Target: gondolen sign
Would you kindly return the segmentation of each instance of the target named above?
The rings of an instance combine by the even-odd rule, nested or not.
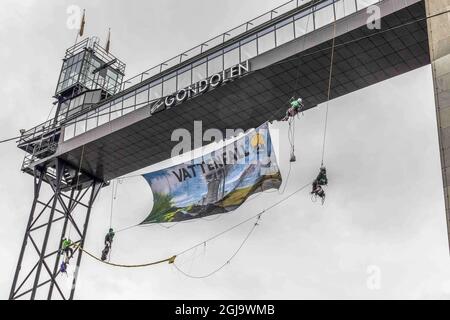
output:
[[[203,94],[220,86],[226,83],[241,77],[250,71],[249,63],[247,60],[246,62],[236,65],[219,73],[213,75],[207,79],[202,80],[192,85],[180,90],[173,94],[169,95],[155,103],[151,108],[151,115],[157,113],[181,103],[187,100]]]

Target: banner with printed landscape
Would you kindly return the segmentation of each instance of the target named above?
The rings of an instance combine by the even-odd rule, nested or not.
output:
[[[273,148],[268,124],[264,124],[258,128],[250,131],[241,138],[218,150],[191,161],[155,172],[142,175],[151,187],[154,198],[154,203],[152,211],[142,224],[178,222],[231,212],[241,206],[251,195],[271,189],[279,189],[282,183],[282,179]]]

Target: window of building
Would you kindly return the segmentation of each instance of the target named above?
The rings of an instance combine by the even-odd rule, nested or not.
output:
[[[215,74],[222,72],[224,70],[223,61],[223,56],[221,51],[215,54],[208,57],[208,77],[210,77]]]
[[[239,64],[240,60],[240,54],[239,43],[237,43],[232,45],[224,50],[224,69],[227,69]]]
[[[84,115],[77,118],[77,119],[75,127],[75,136],[77,136],[85,132],[86,132],[86,115]]]
[[[110,109],[109,104],[107,104],[99,108],[98,117],[98,126],[102,125],[108,122],[109,122],[110,116]]]
[[[192,73],[191,66],[188,66],[178,71],[177,89],[179,90],[187,87],[191,85],[192,83]]]
[[[276,36],[277,46],[281,45],[294,39],[294,29],[293,18],[278,24],[276,27]]]
[[[135,110],[136,102],[136,92],[134,92],[127,94],[123,99],[123,109],[129,111]]]
[[[177,87],[176,84],[177,80],[176,75],[175,73],[171,74],[171,75],[164,77],[163,88],[163,96],[167,96],[172,94],[177,91]]]
[[[75,124],[69,124],[71,125],[67,125],[64,130],[64,141],[66,141],[74,137],[75,135]]]
[[[356,12],[356,4],[355,0],[340,0],[335,3],[336,17],[336,19],[340,19],[353,13]]]
[[[122,98],[119,98],[111,103],[110,111],[111,111],[110,117],[110,121],[111,121],[122,116]]]
[[[357,0],[357,10],[361,10],[380,1],[376,0]]]
[[[315,25],[316,29],[320,28],[333,22],[334,20],[334,10],[333,5],[329,5],[327,6],[315,11]]]
[[[206,62],[202,62],[200,63],[195,63],[193,67],[192,78],[193,76],[193,83],[195,83],[202,80],[207,78],[207,66]]]
[[[150,85],[150,100],[158,99],[162,97],[162,87],[161,80],[155,82]]]
[[[138,90],[136,96],[136,107],[139,108],[143,106],[147,103],[149,102],[149,86],[147,86],[143,88]]]
[[[241,62],[247,61],[248,60],[256,56],[257,56],[257,44],[256,35],[255,35],[241,41]]]
[[[64,62],[63,65],[58,83],[57,90],[58,92],[67,88],[78,81],[81,71],[82,59],[84,56],[84,51],[72,57],[71,57]]]
[[[260,54],[272,49],[275,47],[275,34],[274,27],[271,27],[259,33],[258,34],[258,54]]]
[[[298,16],[294,17],[295,21],[294,20],[295,30],[295,35],[296,37],[300,37],[304,35],[313,31],[314,29],[314,17],[311,9],[307,11],[309,12],[305,12],[298,15]]]
[[[90,111],[87,116],[86,131],[92,130],[93,129],[97,127],[98,121],[98,113],[95,111]]]

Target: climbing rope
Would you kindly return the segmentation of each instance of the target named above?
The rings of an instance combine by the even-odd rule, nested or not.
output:
[[[438,16],[450,13],[450,10],[447,10],[436,14],[421,18],[417,19],[413,19],[412,21],[406,22],[399,25],[376,32],[371,33],[371,34],[350,40],[349,41],[341,42],[334,47],[339,48],[347,45],[353,43],[370,38],[395,30],[412,25],[413,24],[434,18]],[[331,45],[330,47],[325,47],[312,52],[306,53],[299,57],[289,58],[272,64],[271,66],[275,66],[296,61],[300,58],[311,56],[325,51],[329,51],[331,49]]]
[[[0,141],[0,145],[1,144],[13,141],[14,140],[16,140],[22,138],[22,136],[18,136],[16,137],[10,138],[3,140]]]
[[[301,60],[302,56],[299,56],[289,61],[295,60],[299,61],[298,62],[296,70],[296,81],[295,79],[292,95],[292,97],[287,101],[283,104],[289,104],[292,100],[292,99],[296,97],[298,88],[298,83],[300,78],[300,74]],[[312,15],[308,15],[305,33],[309,28],[310,20]],[[270,119],[270,122],[278,112],[278,110],[274,110],[269,119]],[[306,41],[306,37],[304,37],[303,42],[303,48],[305,45]],[[313,0],[312,5],[319,0]]]
[[[308,183],[308,184],[295,191],[288,196],[281,200],[277,202],[273,205],[269,207],[255,215],[247,219],[236,225],[235,225],[228,229],[194,246],[181,252],[176,256],[180,256],[185,253],[190,251],[199,246],[204,244],[205,242],[209,242],[229,232],[246,223],[247,223],[260,215],[264,214],[284,202],[288,200],[296,194],[302,191],[308,187],[309,187],[311,183]]]
[[[309,187],[311,183],[308,183],[295,191],[288,196],[275,203],[264,210],[253,216],[213,236],[208,239],[201,242],[171,257],[163,260],[142,264],[129,265],[123,264],[119,264],[103,261],[102,260],[83,248],[78,248],[89,256],[100,262],[111,266],[125,268],[139,268],[151,266],[168,262],[170,264],[174,264],[176,258],[185,254],[195,249],[200,246],[204,246],[205,244],[214,240],[249,222],[253,220],[258,217],[262,217],[262,215],[268,212],[272,209],[278,206],[291,198],[298,193]],[[240,251],[240,249],[236,254]]]
[[[136,228],[142,225],[134,225],[132,226],[126,227],[117,231],[115,231],[115,234],[121,233],[127,231],[131,229]]]
[[[293,154],[294,156],[295,148],[295,120],[291,119],[289,120],[288,139],[290,144],[291,154],[291,158]],[[276,192],[280,195],[284,194],[289,184],[289,182],[292,170],[292,161],[290,161],[289,164],[288,174],[287,175],[284,184],[283,189],[281,192],[278,190],[274,191]],[[292,131],[292,127],[291,123],[294,122],[294,131]],[[269,192],[262,192],[265,193],[271,193]]]
[[[294,87],[292,96],[295,97],[297,93],[298,87],[298,83],[300,75],[301,60],[301,56],[299,56],[298,59],[297,72],[296,79]],[[313,14],[309,14],[307,20],[305,33],[307,33],[309,29],[310,20],[312,15]],[[303,42],[303,48],[305,47],[306,41],[306,37],[304,37]],[[311,4],[311,6],[313,6],[317,0],[313,0],[313,1]]]
[[[178,266],[184,266],[190,264],[192,265],[189,267],[190,270],[193,266],[192,264],[199,258],[199,257],[204,256],[206,251],[204,247],[203,249],[200,253],[196,254],[198,250],[194,250],[189,259],[185,259],[180,263],[178,263]]]
[[[80,159],[80,163],[77,171],[76,172],[77,178],[76,187],[75,185],[75,190],[78,190],[79,184],[80,175],[82,167],[83,160],[84,158],[85,146],[83,145],[81,154]],[[68,234],[69,240],[71,237],[72,226],[73,222],[71,220],[69,224],[69,229]]]
[[[178,257],[204,244],[213,240],[230,231],[235,229],[240,226],[256,218],[257,220],[241,244],[238,248],[228,260],[222,265],[213,271],[205,275],[199,276],[192,275],[180,269],[175,262],[173,264],[177,271],[187,277],[195,279],[204,279],[210,277],[214,275],[230,264],[233,259],[237,256],[249,239],[259,224],[258,223],[261,219],[263,214],[267,213],[268,211],[272,209],[291,198],[291,197],[307,188],[311,184],[308,184],[303,187],[297,190],[287,197],[278,202],[259,213],[240,223],[209,239],[204,242],[197,245],[178,254],[177,257]]]
[[[205,217],[200,217],[197,219],[193,219],[188,221],[184,221],[176,222],[174,224],[167,226],[163,224],[156,224],[144,225],[142,224],[134,225],[115,231],[116,234],[133,229],[139,227],[154,227],[155,225],[161,228],[168,230],[173,228],[181,224],[195,223],[199,220],[210,222],[212,222],[220,219],[224,216],[217,214],[216,217],[209,218]],[[113,200],[116,200],[117,196],[117,190],[118,188],[117,183],[121,185],[124,180],[135,178],[141,178],[143,176],[141,175],[131,175],[122,177],[117,179],[116,187],[114,187],[114,180],[113,183],[113,193],[111,203],[111,212],[110,225],[113,223],[111,223],[113,212]],[[287,177],[285,180],[283,191],[276,190],[272,191],[273,192],[260,190],[262,191],[255,196],[255,197],[251,199],[246,201],[247,202],[252,201],[263,194],[272,193],[278,192],[280,195],[285,193],[287,188],[291,173],[292,169],[292,163],[290,163],[288,172]],[[290,144],[292,148],[294,147],[295,137],[295,123],[294,123],[292,132],[290,125],[289,134],[289,138]],[[166,182],[170,185],[169,181]]]
[[[376,36],[401,28],[420,22],[440,16],[446,14],[450,13],[450,10],[446,10],[441,12],[421,18],[415,19],[387,29],[354,39],[348,41],[342,42],[334,47],[338,48],[352,43],[353,43]],[[321,52],[330,50],[332,48],[323,48],[313,52],[307,53],[295,58],[286,59],[282,61],[272,64],[272,66],[288,63],[293,61],[297,61],[301,58],[309,56],[314,55]],[[30,134],[17,136],[0,140],[0,144],[9,142],[34,135],[34,133]],[[140,103],[142,104],[137,104],[130,107],[135,107],[140,105],[149,104],[147,103]],[[132,178],[133,176],[121,178],[123,179]],[[97,117],[99,115],[95,115],[91,118]],[[99,114],[101,115],[105,115],[110,113]],[[252,74],[257,71],[251,71]],[[67,124],[73,124],[72,122]]]
[[[114,179],[111,183],[111,197],[110,212],[109,223],[109,227],[112,228],[113,213],[114,209],[115,193],[114,184],[115,186],[115,181]]]
[[[136,228],[140,227],[145,228],[149,228],[157,226],[163,229],[169,230],[179,225],[184,225],[192,223],[196,223],[199,219],[200,220],[208,222],[213,222],[218,220],[224,215],[217,214],[217,218],[208,219],[204,217],[197,219],[192,219],[192,220],[176,222],[169,226],[166,226],[162,224],[140,224],[129,226],[119,230],[115,231],[116,234],[120,233]],[[271,192],[269,191],[263,191],[257,194],[252,198],[251,198],[244,202],[247,204],[255,200],[264,194],[269,194],[274,193],[279,191],[277,190]],[[284,194],[284,190],[283,192],[278,194]]]
[[[171,225],[170,226],[166,226],[162,224],[139,224],[126,227],[117,231],[115,231],[116,234],[120,233],[136,228],[140,227],[144,228],[148,228],[157,226],[163,229],[169,230],[181,224],[183,225],[186,224],[195,223],[199,220],[205,221],[208,222],[212,222],[218,220],[222,217],[221,215],[217,214],[217,217],[209,219],[205,217],[201,217],[197,219],[191,219],[193,220],[175,222]],[[255,199],[251,199],[247,201],[251,201]]]
[[[126,268],[142,268],[156,265],[166,263],[173,264],[176,258],[176,256],[171,257],[163,260],[142,264],[130,265],[111,263],[112,262],[102,261],[102,260],[80,246],[78,248],[92,258],[104,264],[115,267]]]
[[[80,159],[80,163],[77,173],[77,179],[76,188],[74,189],[78,189],[79,185],[79,180],[82,167],[83,159],[84,159],[85,145],[83,145],[82,150],[81,156]]]
[[[289,124],[289,129],[288,134],[290,145],[292,155],[290,156],[295,155],[295,135],[296,125],[295,118],[291,118]]]
[[[239,247],[227,262],[212,272],[204,276],[191,276],[182,270],[174,263],[176,257],[192,250],[196,250],[199,245],[204,245],[208,242],[213,240],[247,222],[254,218],[248,219],[241,223],[217,235],[212,238],[202,242],[198,245],[186,250],[171,258],[164,260],[141,265],[125,265],[113,264],[109,262],[105,262],[95,257],[98,260],[109,265],[121,267],[141,267],[168,262],[174,265],[176,269],[185,275],[194,278],[204,278],[209,277],[223,269],[239,252],[248,240],[258,224],[258,222],[261,218],[262,214],[276,206],[285,201],[298,192],[309,186],[309,184],[294,192],[293,194],[265,210],[257,215],[258,220],[254,225]],[[292,155],[294,155],[295,149],[295,120],[290,118],[289,125],[289,139]],[[110,228],[112,225],[113,207],[113,203],[116,198],[114,191],[114,183],[113,181],[112,192],[110,222]],[[294,88],[294,92],[296,90],[300,74],[300,57],[297,69],[297,75]],[[292,163],[291,161],[286,183],[282,193],[284,193],[287,187],[292,167]],[[333,42],[332,64],[333,63],[335,35],[334,33]],[[118,231],[121,232],[136,227],[132,226]],[[131,178],[134,176],[128,176],[128,177],[120,178],[120,181]],[[169,229],[179,224],[177,222],[175,225],[168,227],[163,226],[164,228]],[[310,16],[308,19],[306,28],[308,28]],[[331,89],[331,79],[330,81],[329,92]],[[116,184],[116,195],[117,193],[117,182]],[[221,217],[219,216],[213,220],[215,220]],[[330,92],[327,97],[330,98]],[[94,256],[89,254],[87,255]]]
[[[328,125],[329,107],[329,103],[331,98],[332,80],[334,61],[335,50],[336,34],[336,19],[334,20],[333,29],[333,38],[331,50],[330,68],[328,86],[327,100],[326,107],[325,121],[324,128],[323,142],[322,151],[322,157],[321,164],[322,168],[324,166],[324,162],[326,146],[326,142]]]
[[[196,279],[203,279],[208,278],[214,275],[219,272],[232,262],[231,261],[238,255],[238,254],[242,249],[249,239],[259,224],[258,223],[261,219],[261,215],[257,216],[257,220],[254,224],[249,232],[240,245],[237,249],[227,261],[219,267],[213,271],[205,275],[199,276],[192,275],[184,271],[174,262],[173,265],[177,271],[178,271],[185,276],[189,278]]]
[[[35,136],[36,133],[32,132],[34,133],[20,135],[18,136],[13,137],[0,140],[0,144],[6,143],[9,142],[16,140],[23,139],[25,139],[32,136]]]

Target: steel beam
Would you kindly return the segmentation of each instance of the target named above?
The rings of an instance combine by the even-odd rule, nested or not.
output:
[[[34,215],[39,196],[44,174],[36,168],[34,170],[34,194],[32,206],[30,212],[29,218],[26,229],[16,269],[10,293],[9,299],[13,299],[16,293],[15,291],[20,271],[21,271],[24,255],[28,240],[29,233],[34,220]],[[31,274],[30,272],[25,280],[26,281]],[[33,272],[35,268],[33,268],[31,272]]]
[[[61,254],[61,250],[57,250],[57,254],[52,275],[55,279],[56,275],[57,277],[60,260]],[[68,215],[65,215],[64,219],[64,223],[61,235],[61,237],[59,238],[63,239],[66,233],[68,222],[69,222]],[[54,282],[53,281],[50,285],[49,292],[47,298],[49,300],[51,300],[54,286]],[[69,208],[71,208],[72,204],[72,202],[75,190],[73,189],[71,190],[69,201]],[[63,243],[60,243],[60,248],[62,244]]]
[[[94,181],[92,187],[91,194],[89,202],[85,220],[83,228],[84,229],[80,244],[81,248],[85,247],[84,246],[84,242],[87,234],[87,230],[90,217],[93,204],[98,195],[99,192],[102,186],[102,184]],[[69,300],[73,300],[75,292],[76,282],[78,277],[78,273],[81,263],[82,255],[83,251],[79,250],[75,272],[72,285]]]
[[[44,258],[52,225],[53,218],[58,201],[57,196],[60,191],[61,185],[61,181],[63,176],[64,168],[64,163],[60,160],[56,158],[56,172],[55,176],[56,176],[54,181],[50,181],[50,183],[54,184],[55,196],[53,200],[52,206],[50,211],[48,223],[46,231],[40,252],[40,256],[38,266],[36,272],[33,288],[31,295],[31,300],[34,300],[36,295],[37,290],[37,286],[39,282],[41,270],[44,263]]]
[[[62,193],[68,190],[64,188],[64,172],[71,169],[63,160],[57,159],[41,169],[36,168],[34,178],[34,197],[14,278],[9,297],[10,301],[28,296],[32,300],[38,298],[37,293],[47,290],[45,285],[49,284],[46,298],[49,300],[54,298],[54,289],[56,289],[61,299],[73,299],[75,292],[75,287],[78,276],[78,271],[81,264],[82,251],[74,247],[73,260],[77,264],[70,285],[63,286],[62,278],[59,271],[61,259],[61,244],[64,237],[71,238],[74,244],[83,246],[93,205],[101,188],[106,184],[83,174],[83,180],[90,179],[88,184],[81,188],[78,184],[70,189],[68,196]],[[51,194],[45,199],[41,199],[44,193],[40,192],[45,181],[50,187]],[[33,252],[27,252],[29,242],[31,245],[31,249],[37,253],[38,257],[37,261],[31,261]],[[35,232],[45,228],[45,234],[43,238],[34,236]],[[25,260],[29,263],[29,270],[21,270]],[[52,243],[51,239],[55,239],[51,235],[57,232],[57,243]],[[42,271],[49,276],[49,279],[42,279],[41,275]],[[62,229],[58,230],[54,228],[54,224],[62,224]],[[75,230],[74,235],[70,236],[69,226]],[[54,258],[52,267],[50,269],[50,260]],[[76,221],[83,221],[83,225],[78,225]]]

